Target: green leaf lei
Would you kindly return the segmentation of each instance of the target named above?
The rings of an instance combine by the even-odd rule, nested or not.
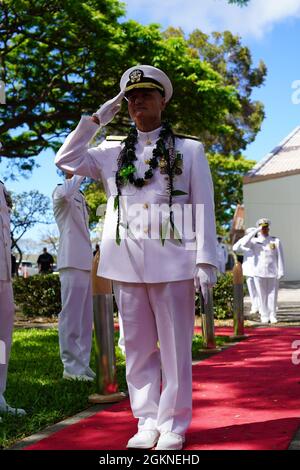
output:
[[[124,146],[118,158],[118,169],[115,178],[118,194],[115,198],[114,203],[114,207],[118,212],[116,232],[116,241],[119,246],[121,242],[119,229],[120,225],[120,199],[122,186],[129,183],[135,185],[138,189],[147,184],[154,174],[154,170],[159,167],[160,173],[168,175],[167,191],[169,195],[169,206],[171,209],[173,196],[187,194],[182,191],[174,190],[173,184],[174,176],[182,174],[182,154],[179,152],[175,152],[175,137],[172,128],[168,122],[164,122],[155,147],[152,153],[152,158],[146,162],[150,168],[146,170],[143,178],[135,178],[136,167],[134,163],[137,158],[135,152],[135,148],[138,138],[138,133],[135,127],[131,128],[127,137],[124,141]],[[174,228],[173,213],[170,209],[170,223],[172,228]]]

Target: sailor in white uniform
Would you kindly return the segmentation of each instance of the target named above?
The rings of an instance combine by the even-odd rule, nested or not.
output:
[[[243,261],[242,265],[243,275],[246,276],[246,281],[251,302],[251,308],[250,313],[253,314],[259,312],[259,300],[257,290],[255,286],[254,275],[254,255],[253,250],[243,245],[243,237],[234,244],[232,248],[235,253],[243,255]],[[246,229],[246,235],[254,231],[256,227],[253,227]]]
[[[132,410],[138,421],[138,433],[126,444],[130,448],[151,448],[156,444],[158,450],[175,450],[183,447],[185,433],[192,417],[192,376],[191,345],[194,327],[194,281],[206,299],[208,290],[216,281],[216,238],[212,180],[202,144],[194,140],[175,137],[169,125],[161,122],[161,114],[172,95],[172,83],[163,71],[147,65],[139,65],[126,71],[121,78],[119,95],[104,104],[92,118],[83,117],[75,130],[68,137],[56,156],[55,162],[61,169],[96,179],[102,178],[108,198],[101,250],[102,255],[98,275],[114,280],[114,292],[123,323],[126,353],[126,374]],[[124,95],[128,101],[128,111],[135,124],[125,142],[104,142],[94,149],[87,146],[99,128],[111,121],[118,110]],[[186,210],[186,223],[180,232],[180,215]],[[198,225],[197,216],[203,223]],[[157,215],[158,206],[162,211]]]
[[[225,274],[226,270],[226,266],[228,259],[228,251],[227,247],[223,242],[223,237],[218,235],[217,240],[217,251],[218,265],[218,269],[219,273],[224,274]]]
[[[266,218],[258,219],[256,224],[257,228],[242,238],[244,246],[248,247],[253,250],[254,258],[254,280],[259,299],[259,309],[262,323],[277,323],[277,317],[276,313],[279,281],[284,275],[284,260],[282,244],[279,238],[269,235],[270,220]]]
[[[55,219],[59,229],[60,235],[57,265],[60,274],[61,288],[62,309],[59,315],[59,337],[60,353],[64,368],[63,377],[70,380],[75,379],[85,381],[92,381],[95,377],[95,373],[89,368],[91,348],[93,315],[91,281],[92,256],[92,248],[90,240],[88,221],[89,217],[84,196],[79,189],[84,177],[68,175],[63,184],[57,186],[53,193],[53,207]]]
[[[8,366],[11,347],[14,316],[14,308],[13,293],[11,275],[11,247],[10,224],[10,206],[11,202],[10,197],[5,187],[3,182],[0,181],[0,413],[8,413],[22,416],[26,414],[24,410],[19,408],[14,408],[8,405],[5,400],[4,395],[6,389]]]

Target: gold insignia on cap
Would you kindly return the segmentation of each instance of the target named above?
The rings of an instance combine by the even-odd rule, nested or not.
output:
[[[144,75],[143,71],[139,69],[136,69],[132,71],[129,76],[129,79],[131,83],[136,83],[140,82],[142,78]]]

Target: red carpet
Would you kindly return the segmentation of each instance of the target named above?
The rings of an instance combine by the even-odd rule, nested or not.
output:
[[[292,342],[300,339],[300,328],[260,328],[247,331],[249,338],[201,362],[193,367],[193,399],[194,405],[193,420],[186,437],[186,450],[274,450],[287,449],[292,438],[300,424],[300,367],[292,364]],[[60,431],[26,448],[33,450],[74,449],[89,450],[124,450],[128,439],[136,432],[136,421],[132,416],[128,399]],[[230,334],[232,329],[217,329],[217,334]]]

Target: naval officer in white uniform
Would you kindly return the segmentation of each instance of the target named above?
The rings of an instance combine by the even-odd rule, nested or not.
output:
[[[60,273],[62,309],[59,315],[59,340],[61,360],[64,366],[63,378],[71,380],[75,379],[85,381],[92,381],[95,377],[95,373],[89,368],[91,348],[93,315],[91,281],[92,256],[92,248],[90,240],[88,221],[89,217],[85,199],[79,188],[85,177],[67,174],[64,183],[56,187],[53,193],[53,207],[55,219],[58,226],[60,235],[57,262],[57,266]]]
[[[102,255],[98,274],[113,280],[116,299],[123,322],[126,352],[126,374],[132,410],[138,421],[138,433],[129,440],[127,448],[152,448],[156,443],[156,450],[174,450],[182,448],[192,414],[192,374],[191,347],[194,325],[194,285],[200,287],[205,298],[208,290],[216,281],[216,237],[212,179],[202,144],[194,140],[175,137],[169,126],[161,121],[161,115],[172,95],[172,85],[166,74],[157,68],[146,65],[140,65],[125,71],[120,82],[121,92],[113,99],[105,103],[92,118],[84,116],[77,127],[68,137],[56,156],[55,162],[61,169],[97,179],[102,178],[108,197],[108,202],[101,247]],[[94,148],[89,148],[88,144],[100,127],[111,121],[118,110],[124,95],[128,101],[128,112],[135,125],[124,142],[104,142]],[[191,209],[186,215],[190,223],[185,224],[178,237],[179,217],[185,208]],[[159,218],[154,209],[163,204]]]
[[[259,310],[262,323],[277,323],[277,317],[276,313],[279,281],[284,275],[284,260],[282,244],[279,238],[269,235],[270,220],[266,218],[262,218],[257,221],[255,229],[247,235],[241,239],[242,244],[252,250],[254,255],[254,280],[259,299]]]
[[[259,312],[259,300],[257,290],[255,286],[254,275],[254,254],[252,250],[248,247],[244,246],[243,241],[243,237],[234,244],[232,248],[235,253],[243,255],[243,261],[242,265],[243,275],[246,276],[246,281],[251,302],[251,308],[250,313],[254,314]],[[255,227],[251,227],[245,230],[247,235],[255,230]]]
[[[10,224],[10,207],[11,202],[10,197],[3,183],[0,180],[0,413],[8,413],[22,416],[26,414],[23,409],[10,407],[6,402],[4,395],[6,389],[8,366],[11,347],[14,316],[14,310],[13,293],[11,275],[11,247]]]
[[[226,266],[228,259],[228,251],[227,247],[223,242],[223,237],[218,235],[217,240],[217,253],[218,265],[218,269],[219,273],[224,274],[225,274],[226,270]]]

